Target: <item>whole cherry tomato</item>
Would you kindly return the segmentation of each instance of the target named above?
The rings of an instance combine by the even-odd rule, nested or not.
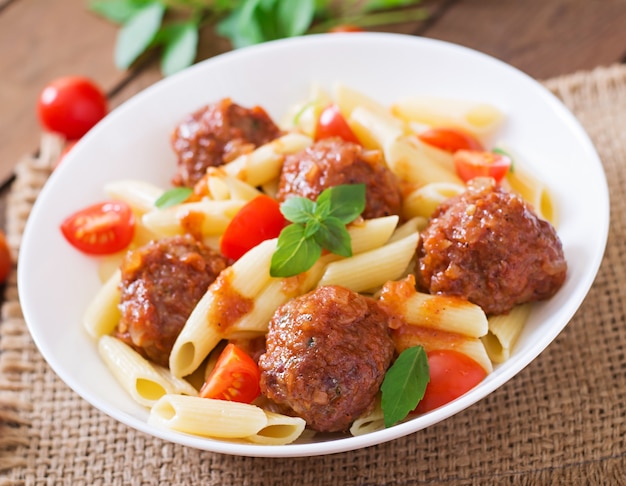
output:
[[[278,236],[287,223],[281,212],[279,202],[266,195],[259,195],[241,208],[228,225],[221,239],[220,247],[222,254],[231,259],[238,259],[249,250],[264,241]]]
[[[315,141],[331,137],[339,137],[346,141],[356,143],[360,143],[356,136],[341,113],[336,104],[330,104],[321,112],[316,126],[315,135]]]
[[[70,244],[82,252],[93,255],[100,255],[111,254],[124,249],[130,244],[134,235],[134,215],[128,204],[120,201],[106,201],[89,206],[76,212],[63,221],[61,225],[61,231]]]
[[[73,140],[81,137],[106,115],[108,109],[106,96],[96,84],[88,78],[75,76],[57,78],[44,87],[38,99],[37,110],[40,123],[45,130],[61,134],[68,140]]]
[[[4,232],[0,231],[0,284],[5,282],[11,270],[12,266],[12,260],[11,255]]]
[[[260,393],[260,372],[257,365],[251,357],[241,349],[230,342],[221,353],[213,369],[207,378],[199,393],[200,397],[247,403],[251,403]]]
[[[427,352],[430,375],[430,380],[426,388],[424,396],[415,410],[418,413],[424,413],[439,407],[459,397],[474,387],[486,377],[486,371],[476,361],[466,355],[454,350],[443,349]]]
[[[492,177],[497,182],[501,181],[511,166],[512,162],[509,156],[501,153],[471,150],[459,150],[453,154],[453,159],[457,173],[461,179],[466,182],[476,177]]]

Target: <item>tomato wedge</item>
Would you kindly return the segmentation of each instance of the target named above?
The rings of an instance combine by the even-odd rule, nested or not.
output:
[[[241,349],[230,342],[221,353],[213,369],[207,378],[199,393],[200,397],[247,403],[251,403],[260,393],[260,372],[257,365],[251,357]]]
[[[267,239],[276,238],[287,223],[281,212],[279,202],[266,195],[260,195],[253,199],[241,208],[228,225],[222,237],[220,245],[222,254],[231,259],[238,259],[249,250]]]
[[[451,153],[461,150],[476,150],[480,151],[484,150],[483,146],[480,141],[471,135],[461,130],[453,128],[432,128],[418,134],[419,140],[425,143]]]
[[[63,234],[70,244],[84,253],[92,255],[103,255],[117,252],[127,247],[132,240],[134,233],[134,215],[129,205],[120,201],[105,201],[87,207],[73,214],[63,221],[60,227]]]
[[[457,351],[444,349],[427,352],[430,375],[430,381],[426,388],[424,396],[415,409],[416,413],[424,413],[439,407],[459,397],[471,389],[483,380],[487,374],[483,367],[470,357]]]
[[[511,166],[512,162],[509,156],[502,153],[484,151],[464,150],[459,150],[453,154],[453,159],[457,173],[461,179],[466,182],[476,177],[492,177],[496,182],[500,182],[504,177]]]
[[[346,141],[360,144],[360,142],[350,127],[336,104],[331,104],[321,111],[316,127],[315,134],[315,140],[317,141],[326,138],[335,137],[339,137]]]

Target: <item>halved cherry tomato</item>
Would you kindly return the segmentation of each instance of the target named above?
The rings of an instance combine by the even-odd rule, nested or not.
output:
[[[459,397],[474,387],[486,377],[486,371],[475,360],[457,351],[447,350],[435,350],[427,353],[430,373],[430,380],[426,388],[424,396],[415,409],[416,413],[424,413],[439,407]]]
[[[54,80],[44,87],[38,99],[37,108],[40,123],[46,130],[64,135],[66,139],[73,140],[81,137],[106,115],[108,109],[106,96],[97,84],[88,78],[77,76],[67,76]]]
[[[92,255],[102,255],[114,253],[127,247],[132,240],[134,233],[134,215],[128,204],[120,201],[105,201],[85,208],[73,214],[63,221],[60,228],[64,236],[74,247],[83,252]]]
[[[247,403],[251,403],[260,393],[260,372],[257,365],[250,356],[234,344],[229,343],[221,353],[213,369],[207,378],[199,393],[200,397]]]
[[[315,134],[315,140],[317,141],[325,138],[334,137],[339,137],[346,141],[359,144],[360,142],[341,113],[337,105],[335,104],[331,104],[324,109],[320,114],[316,127]]]
[[[483,146],[480,141],[471,135],[461,130],[453,128],[431,128],[418,134],[418,138],[423,142],[443,150],[453,153],[459,150],[484,150]]]
[[[228,225],[222,237],[220,245],[222,254],[231,259],[238,259],[249,250],[267,239],[276,238],[288,223],[280,211],[280,205],[276,200],[266,195],[260,195],[253,199],[241,208]]]
[[[466,182],[476,177],[492,177],[497,182],[501,181],[511,166],[512,161],[506,154],[485,151],[459,150],[453,154],[453,159],[457,173],[461,179]]]

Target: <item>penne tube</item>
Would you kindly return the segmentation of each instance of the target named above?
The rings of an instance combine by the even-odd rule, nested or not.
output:
[[[292,153],[298,152],[311,145],[312,139],[308,136],[296,133],[290,133],[259,147],[251,153],[243,155],[234,160],[223,167],[226,173],[248,183],[250,186],[260,186],[278,177],[280,174],[285,156]]]
[[[370,412],[356,419],[351,426],[349,430],[352,436],[357,436],[362,435],[381,430],[385,428],[384,420],[384,416],[381,405],[380,396],[376,397],[376,404]]]
[[[529,171],[516,163],[511,171],[510,169],[503,182],[503,186],[516,193],[526,201],[531,204],[538,216],[557,226],[557,217],[556,206],[553,201],[553,198],[547,186]]]
[[[254,306],[254,299],[270,281],[269,270],[272,255],[276,247],[276,239],[264,241],[246,253],[230,267],[224,270],[211,285],[192,311],[176,340],[170,355],[169,366],[174,375],[180,377],[188,375],[195,371],[202,362],[223,337],[224,333],[244,315],[250,312]]]
[[[288,416],[272,412],[266,411],[267,423],[264,427],[254,434],[246,437],[247,440],[257,444],[274,445],[282,445],[292,443],[301,436],[307,423],[301,418]]]
[[[362,143],[364,147],[371,149],[377,149],[385,152],[388,146],[398,139],[405,133],[402,124],[379,113],[368,109],[362,106],[357,106],[352,111],[347,119],[351,129]]]
[[[227,173],[223,167],[208,167],[205,179],[206,188],[208,197],[213,200],[240,200],[249,201],[262,194],[259,190],[247,183]]]
[[[348,225],[347,229],[350,235],[353,254],[358,254],[383,246],[390,238],[397,226],[399,219],[398,215],[392,215],[362,221]]]
[[[105,363],[117,380],[131,397],[138,403],[149,408],[166,393],[184,393],[192,396],[197,395],[197,390],[184,380],[176,378],[166,369],[151,363],[125,343],[112,336],[104,335],[98,340],[98,352]]]
[[[322,110],[332,102],[329,95],[318,83],[313,83],[309,94],[306,100],[293,106],[286,114],[281,124],[281,128],[286,131],[296,131],[313,138],[315,137],[317,123]]]
[[[356,292],[370,291],[381,286],[389,280],[395,280],[403,276],[416,251],[419,235],[415,233],[402,239],[379,248],[358,254],[352,257],[329,263],[317,286],[338,285],[346,287]]]
[[[409,236],[422,230],[426,226],[427,222],[426,218],[414,217],[405,222],[399,227],[395,230],[387,242],[390,243],[395,242]]]
[[[100,288],[88,306],[83,316],[83,325],[90,336],[98,338],[103,335],[110,334],[115,328],[120,320],[121,314],[118,305],[120,301],[120,292],[119,285],[121,281],[121,272],[118,268]]]
[[[393,116],[389,108],[370,97],[342,83],[335,83],[332,90],[334,99],[342,114],[346,119],[350,118],[353,112],[360,107],[374,114],[378,117],[384,119],[389,123],[402,127],[402,122]]]
[[[485,102],[429,96],[415,96],[403,99],[391,105],[392,114],[408,122],[417,122],[436,127],[455,127],[463,129],[480,138],[485,138],[493,135],[501,126],[504,120],[504,114],[494,106]]]
[[[258,406],[230,401],[204,398],[192,396],[168,394],[160,398],[151,409],[147,424],[163,427],[180,432],[207,437],[236,439],[249,437],[257,433],[267,426],[268,420],[265,412]]]
[[[238,200],[213,201],[207,199],[196,202],[185,203],[172,207],[151,211],[143,215],[142,222],[149,230],[160,236],[170,236],[187,233],[205,236],[221,235],[237,212],[245,205],[246,201]]]
[[[403,206],[403,213],[406,218],[420,217],[425,218],[429,218],[438,206],[450,198],[460,194],[465,191],[465,186],[462,184],[447,182],[433,182],[422,186],[408,194],[404,199]]]
[[[516,305],[508,314],[490,316],[488,319],[489,332],[481,338],[491,360],[495,363],[501,363],[510,358],[512,350],[521,333],[530,313],[531,308],[531,304]]]
[[[129,204],[133,210],[140,213],[144,213],[155,209],[155,202],[165,191],[161,188],[145,181],[133,180],[119,180],[105,185],[104,190],[109,197],[123,201]]]

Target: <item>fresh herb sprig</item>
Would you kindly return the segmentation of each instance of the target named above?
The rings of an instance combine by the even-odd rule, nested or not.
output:
[[[365,184],[346,184],[325,189],[319,196],[316,202],[304,197],[291,197],[281,204],[281,212],[291,224],[285,227],[279,235],[276,252],[272,256],[270,271],[272,277],[290,277],[309,270],[320,257],[323,249],[344,257],[352,256],[351,237],[345,226],[357,218],[365,209]]]
[[[206,26],[214,27],[216,32],[229,40],[234,48],[238,48],[277,39],[327,31],[341,24],[348,24],[360,27],[372,27],[424,19],[428,16],[426,9],[417,6],[421,0],[189,0],[89,0],[90,10],[121,26],[116,42],[114,60],[118,68],[127,69],[143,54],[156,48],[161,48],[161,70],[164,75],[170,75],[196,62],[201,29]]]
[[[193,194],[193,189],[186,187],[176,187],[166,191],[155,201],[154,205],[159,209],[163,209],[177,205],[182,203],[186,201],[191,194]]]
[[[385,427],[389,427],[404,419],[414,409],[423,397],[430,378],[427,354],[422,346],[415,346],[406,349],[401,353],[393,364],[386,372],[381,388],[382,395],[381,400],[381,406],[383,413]]]

